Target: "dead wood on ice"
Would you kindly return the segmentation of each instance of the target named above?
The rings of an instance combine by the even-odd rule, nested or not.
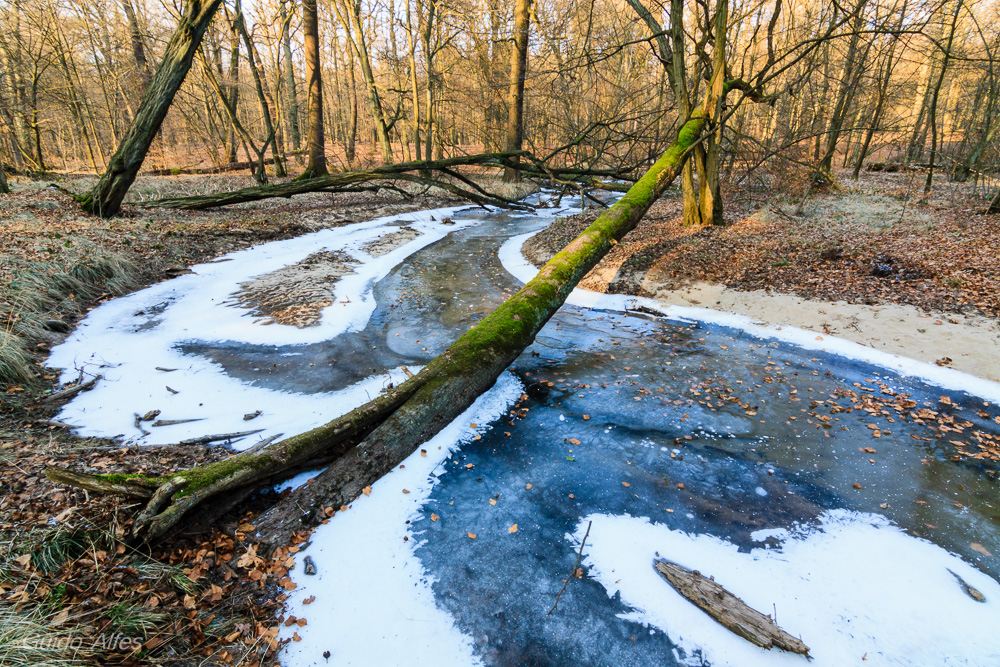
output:
[[[712,579],[706,578],[697,571],[690,570],[670,561],[661,559],[654,561],[654,567],[675,590],[735,634],[760,647],[767,649],[775,647],[808,657],[809,647],[780,628],[772,618],[752,608]]]

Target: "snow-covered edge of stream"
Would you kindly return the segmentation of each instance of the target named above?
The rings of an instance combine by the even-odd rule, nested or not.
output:
[[[475,219],[444,222],[447,217],[469,207],[460,206],[405,213],[323,230],[284,240],[269,242],[227,254],[213,261],[189,267],[192,272],[101,304],[87,315],[65,342],[53,348],[47,364],[62,369],[61,382],[102,375],[94,389],[76,395],[57,415],[61,422],[83,425],[75,431],[79,436],[118,437],[144,445],[167,444],[210,434],[263,430],[235,444],[239,450],[276,434],[293,435],[311,429],[370,400],[389,384],[405,380],[401,368],[374,375],[338,391],[309,395],[266,388],[228,376],[219,365],[197,355],[184,354],[176,348],[182,343],[203,341],[269,345],[297,345],[314,343],[365,327],[375,309],[374,284],[412,254],[459,229],[478,223]],[[242,282],[292,264],[322,250],[342,252],[359,262],[335,284],[333,303],[323,310],[318,325],[304,328],[277,323],[268,325],[232,301]],[[366,245],[397,230],[402,223],[421,233],[418,237],[376,258],[363,251]],[[159,420],[193,419],[198,421],[156,428],[144,423],[145,435],[135,427],[135,414],[160,409]],[[260,410],[262,414],[247,422],[242,416]],[[91,411],[100,411],[100,420],[87,419]]]

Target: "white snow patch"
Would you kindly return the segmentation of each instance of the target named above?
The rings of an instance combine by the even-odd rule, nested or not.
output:
[[[1000,403],[1000,383],[980,378],[952,369],[873,349],[835,336],[825,335],[818,342],[816,332],[789,326],[774,327],[764,326],[745,316],[702,308],[671,305],[665,307],[653,299],[625,295],[607,294],[575,288],[565,302],[575,306],[623,312],[641,307],[657,312],[670,319],[684,321],[699,321],[739,329],[761,338],[769,338],[796,345],[805,349],[824,351],[889,369],[903,376],[912,376],[945,389],[965,392]],[[498,255],[504,268],[521,282],[526,283],[536,276],[539,270],[523,256],[521,249],[526,241],[540,232],[536,231],[512,237],[501,247]]]
[[[275,493],[281,493],[286,490],[293,490],[303,485],[307,482],[321,473],[324,468],[318,468],[302,472],[271,487]]]
[[[305,627],[282,628],[282,636],[289,639],[296,631],[302,640],[289,642],[282,651],[282,664],[293,667],[328,663],[322,660],[323,651],[331,651],[329,665],[361,665],[366,666],[425,665],[465,667],[481,664],[473,653],[472,641],[457,629],[450,615],[436,606],[432,589],[433,577],[426,573],[414,552],[419,544],[410,524],[428,498],[439,474],[444,474],[446,457],[497,419],[516,401],[524,388],[516,377],[505,372],[490,391],[480,396],[472,406],[422,447],[428,456],[415,452],[398,468],[372,485],[371,495],[362,497],[313,533],[311,547],[296,556],[298,566],[289,574],[298,587],[288,595],[286,614],[308,619]],[[301,561],[306,553],[315,559],[317,575],[303,575]],[[305,606],[302,600],[314,596],[315,601]]]
[[[780,548],[755,548],[747,554],[728,542],[709,535],[692,535],[642,518],[594,514],[583,519],[570,539],[580,543],[589,521],[593,521],[585,553],[589,574],[601,583],[611,597],[619,591],[623,602],[634,609],[622,617],[659,628],[684,649],[692,664],[703,664],[691,653],[697,650],[715,667],[743,667],[787,665],[842,667],[846,665],[969,666],[1000,665],[1000,650],[995,639],[1000,623],[1000,584],[942,548],[906,534],[881,516],[834,509],[821,515],[819,525],[787,532],[759,531],[784,540]],[[765,651],[730,632],[675,591],[652,567],[656,554],[714,579],[761,613],[776,613],[779,626],[808,644],[813,660],[779,650]],[[986,603],[976,602],[965,594],[951,571],[985,595]]]
[[[176,347],[185,342],[215,342],[269,345],[297,345],[327,340],[343,332],[363,330],[376,306],[373,285],[408,256],[454,231],[478,223],[477,219],[455,220],[453,225],[443,225],[443,219],[467,207],[452,207],[402,214],[321,231],[286,240],[271,242],[228,254],[225,261],[191,266],[193,272],[108,302],[90,312],[66,341],[52,350],[47,364],[63,370],[61,381],[71,381],[80,373],[105,376],[92,391],[79,394],[60,411],[58,419],[83,426],[77,432],[81,436],[119,437],[144,444],[164,444],[208,434],[265,429],[257,438],[279,433],[294,434],[312,428],[373,398],[390,379],[385,373],[338,392],[309,395],[265,389],[226,375],[219,365],[199,356],[182,354]],[[354,273],[336,282],[334,303],[323,310],[319,325],[303,328],[280,324],[263,325],[267,318],[254,317],[231,299],[244,281],[297,262],[321,250],[341,251],[359,261]],[[422,235],[382,256],[373,259],[362,248],[375,239],[399,231],[395,223],[404,223]],[[161,409],[160,419],[200,419],[192,423],[148,429],[151,435],[143,436],[134,425],[134,414]],[[250,422],[243,421],[243,415],[259,409],[264,413]],[[391,382],[399,382],[403,375],[392,372]],[[157,367],[176,370],[170,372],[156,371]]]

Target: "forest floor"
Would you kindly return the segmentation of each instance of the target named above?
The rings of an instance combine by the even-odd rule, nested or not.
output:
[[[0,663],[16,651],[38,664],[58,659],[119,664],[267,664],[275,654],[284,591],[293,585],[286,575],[293,546],[263,558],[245,544],[255,514],[252,506],[219,522],[211,531],[175,536],[151,549],[128,546],[124,540],[138,505],[129,499],[96,496],[52,484],[42,474],[47,465],[95,470],[164,473],[230,455],[225,447],[171,447],[127,448],[106,440],[76,438],[53,420],[59,404],[43,402],[56,385],[57,372],[43,366],[49,348],[63,339],[84,314],[103,300],[187,271],[187,266],[251,245],[408,210],[454,205],[455,199],[432,193],[407,201],[394,194],[311,195],[205,212],[183,212],[127,206],[122,216],[105,222],[83,214],[69,196],[42,183],[14,183],[14,194],[0,197],[0,374],[0,466]],[[943,184],[930,205],[918,205],[904,175],[869,175],[841,191],[812,195],[801,218],[790,215],[795,204],[768,201],[769,193],[730,192],[726,227],[690,230],[680,226],[676,191],[657,204],[641,225],[586,278],[583,287],[687,300],[680,302],[730,309],[720,292],[705,292],[706,284],[744,295],[767,289],[794,298],[881,308],[890,304],[927,311],[930,332],[972,318],[995,325],[1000,317],[1000,216],[974,216],[981,203],[964,189]],[[246,176],[142,177],[133,190],[132,201],[231,189],[251,184]],[[561,220],[527,244],[526,251],[537,259],[565,244],[596,212]],[[831,318],[829,332],[847,336],[848,325]],[[92,178],[63,183],[71,190],[86,190]]]
[[[1000,216],[977,215],[986,206],[970,186],[938,182],[930,203],[918,203],[922,179],[909,174],[865,173],[857,183],[844,176],[840,189],[811,194],[800,217],[793,214],[797,204],[759,192],[735,191],[727,195],[726,226],[695,228],[682,226],[680,198],[674,190],[658,202],[640,223],[579,285],[587,289],[652,297],[667,303],[733,312],[768,324],[796,326],[846,338],[877,349],[953,368],[1000,382]],[[523,253],[536,265],[545,262],[597,216],[597,210],[557,221],[525,244]]]

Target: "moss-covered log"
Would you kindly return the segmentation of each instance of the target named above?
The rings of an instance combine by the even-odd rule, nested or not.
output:
[[[379,398],[319,428],[269,446],[260,451],[236,455],[223,461],[152,479],[139,476],[99,475],[87,489],[106,482],[120,486],[108,491],[120,493],[123,487],[151,501],[134,525],[136,535],[151,540],[168,532],[189,510],[218,495],[255,484],[312,457],[344,454],[310,484],[292,493],[257,524],[263,539],[277,545],[310,522],[314,507],[347,504],[465,410],[521,354],[578,283],[626,233],[633,229],[648,209],[676,177],[708,120],[700,111],[683,125],[674,144],[633,187],[541,269],[535,278],[410,379]],[[78,472],[73,478],[63,471],[49,470],[50,478],[78,486],[84,485]]]

